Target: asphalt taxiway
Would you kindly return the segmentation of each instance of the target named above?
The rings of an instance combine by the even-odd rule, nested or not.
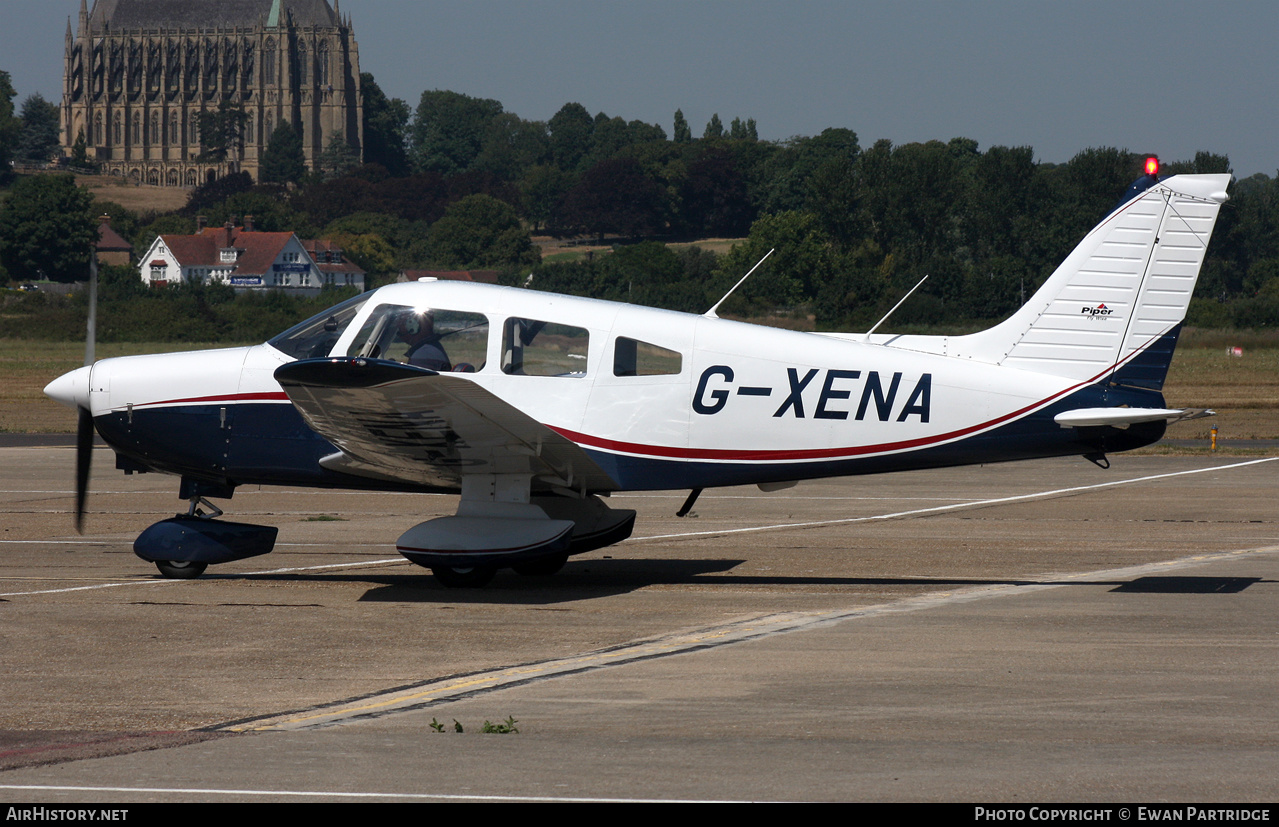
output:
[[[280,543],[271,555],[218,567],[197,581],[167,581],[131,553],[131,540],[144,527],[183,508],[172,477],[121,475],[99,449],[84,536],[71,530],[69,447],[0,447],[0,800],[31,802],[253,800],[1272,800],[1279,771],[1279,460],[1218,457],[1113,457],[1111,470],[1068,459],[814,482],[769,495],[750,487],[705,492],[689,518],[674,518],[686,492],[618,495],[616,504],[641,512],[633,540],[574,559],[553,579],[503,573],[485,590],[447,590],[393,553],[394,538],[412,524],[453,510],[452,497],[271,489],[237,491],[228,518],[280,526]]]

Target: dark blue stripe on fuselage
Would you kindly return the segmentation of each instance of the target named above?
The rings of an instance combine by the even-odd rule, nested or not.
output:
[[[1064,428],[1052,420],[1057,413],[1082,408],[1128,405],[1132,407],[1160,408],[1165,405],[1161,394],[1145,389],[1097,384],[1081,390],[1037,412],[976,435],[945,444],[877,456],[862,456],[830,460],[784,462],[773,464],[749,462],[718,463],[637,457],[585,448],[597,464],[620,484],[620,490],[661,490],[711,487],[859,475],[1062,456],[1074,456],[1130,450],[1157,442],[1166,430],[1166,422],[1143,423],[1124,429],[1110,427]]]
[[[769,464],[747,461],[722,463],[627,456],[586,448],[594,460],[625,490],[666,490],[855,475],[927,468],[1128,450],[1158,441],[1166,430],[1163,421],[1129,427],[1061,428],[1052,419],[1059,412],[1080,408],[1126,405],[1153,408],[1165,406],[1161,393],[1145,389],[1098,382],[1035,413],[980,434],[946,444],[879,456]],[[262,484],[401,491],[447,491],[439,488],[378,480],[328,471],[318,460],[339,450],[309,428],[292,404],[243,403],[231,405],[193,405],[138,410],[101,416],[94,421],[103,437],[118,452],[143,467],[193,478],[235,485]]]
[[[310,429],[292,404],[243,403],[223,406],[213,405],[176,406],[120,412],[95,418],[98,431],[115,451],[138,465],[161,472],[234,485],[261,484],[378,490],[439,492],[445,489],[379,480],[339,473],[320,467],[319,460],[338,451],[334,445]]]

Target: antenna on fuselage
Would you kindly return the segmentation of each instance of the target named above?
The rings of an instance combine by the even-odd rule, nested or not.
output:
[[[755,266],[750,269],[713,307],[703,314],[704,317],[715,319],[719,318],[715,312],[732,294],[775,250],[774,247],[760,259]]]
[[[909,291],[864,335],[865,339],[869,339],[870,335],[890,317],[927,279],[930,275],[926,275]]]

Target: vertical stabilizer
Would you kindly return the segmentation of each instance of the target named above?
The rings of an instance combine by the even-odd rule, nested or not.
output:
[[[1001,324],[982,332],[952,339],[948,348],[953,355],[1084,381],[1099,378],[1173,333],[1184,318],[1231,175],[1179,175],[1155,184],[1117,208],[1092,230],[1022,309]],[[1165,361],[1171,358],[1171,347],[1166,349]]]

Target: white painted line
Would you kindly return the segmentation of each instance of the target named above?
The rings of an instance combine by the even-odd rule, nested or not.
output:
[[[1050,497],[1083,492],[1116,486],[1216,471],[1223,471],[1276,461],[1279,457],[1269,457],[1232,464],[1154,475],[1006,497],[955,503],[948,505],[876,515],[799,523],[775,524],[743,528],[700,531],[629,538],[623,544],[632,544],[658,540],[664,540],[826,526],[885,520]],[[381,560],[279,569],[223,575],[211,575],[208,579],[224,578],[229,579],[248,576],[375,566],[406,562],[398,557]],[[82,591],[125,586],[145,586],[197,581],[140,580],[134,581],[25,592],[0,593],[0,597],[9,597]],[[115,541],[70,540],[66,541],[31,541],[5,540],[0,543],[99,544]],[[280,544],[301,546],[310,545],[320,546],[328,544]]]
[[[1013,582],[944,590],[880,604],[837,610],[778,612],[641,640],[568,656],[424,682],[350,700],[222,726],[221,731],[240,732],[297,731],[346,725],[411,712],[493,691],[673,655],[681,654],[793,632],[810,630],[852,620],[918,612],[957,603],[1028,594],[1037,591],[1094,583],[1108,587],[1119,581],[1246,556],[1279,553],[1279,546],[1193,555],[1173,560],[1089,572],[1045,575]],[[946,580],[938,579],[938,585],[944,588]]]
[[[705,536],[725,535],[789,529],[817,527],[896,519],[903,517],[981,507],[1084,492],[1117,486],[1210,472],[1227,470],[1276,461],[1279,457],[1271,457],[1231,464],[1141,477],[1005,497],[955,503],[950,505],[896,512],[885,514],[797,523],[774,524],[751,527],[700,531],[630,538],[623,543],[630,544],[650,541]]]
[[[314,566],[282,568],[251,572],[244,572],[222,575],[205,575],[204,581],[231,580],[247,577],[333,569],[346,569],[408,563],[404,558],[389,558],[381,560],[330,564]],[[192,584],[198,582],[193,580],[170,580],[162,578],[53,589],[6,593],[0,593],[0,597],[12,597],[64,593],[130,586],[150,586]]]
[[[778,501],[782,499],[789,501],[793,500],[816,501],[944,501],[949,502],[981,499],[968,497],[916,497],[894,496],[880,497],[858,496],[807,496],[795,493],[793,489],[785,489],[785,493],[779,492],[770,494],[748,495],[703,494],[698,498],[698,503],[710,500],[767,500]],[[610,495],[610,499],[645,499],[684,500],[688,495],[681,490],[670,494],[638,494],[626,492],[615,492]]]
[[[709,799],[661,799],[534,796],[351,792],[333,791],[277,790],[206,788],[113,787],[108,786],[37,785],[0,785],[0,790],[21,792],[92,792],[263,797],[278,796],[294,798],[381,799],[408,800],[518,802],[579,803],[750,803],[745,801]],[[71,809],[73,805],[41,805],[54,809]]]

